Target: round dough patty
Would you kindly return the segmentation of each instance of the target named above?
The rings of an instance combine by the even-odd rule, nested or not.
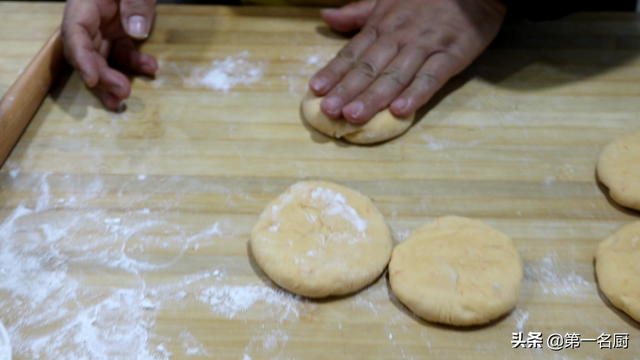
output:
[[[406,131],[412,124],[415,117],[415,113],[408,117],[403,119],[395,117],[387,108],[374,116],[370,121],[363,125],[354,124],[349,122],[344,119],[332,119],[328,117],[321,111],[320,107],[321,97],[317,97],[311,94],[307,94],[303,100],[302,105],[302,110],[304,118],[310,125],[325,135],[336,138],[343,138],[347,141],[357,144],[372,144],[388,140],[397,137]]]
[[[269,278],[283,288],[300,295],[315,298],[352,293],[363,288],[379,277],[388,264],[392,247],[392,238],[382,215],[369,199],[358,192],[335,183],[310,181],[295,183],[267,206],[251,233],[251,248],[256,261]]]
[[[640,323],[640,221],[624,226],[598,245],[595,266],[599,287],[613,305],[626,313]]]
[[[597,172],[600,181],[609,188],[610,194],[614,201],[623,206],[635,209],[640,211],[640,133],[636,133],[620,137],[606,146],[602,152],[598,161]]]
[[[487,323],[507,313],[515,306],[523,276],[523,265],[519,254],[512,240],[501,232],[479,221],[447,215],[418,229],[407,239],[394,249],[389,266],[389,278],[392,289],[397,298],[417,315],[429,321],[459,326],[467,326]]]

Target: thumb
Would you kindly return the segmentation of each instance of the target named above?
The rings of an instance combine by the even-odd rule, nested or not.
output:
[[[351,3],[338,9],[326,9],[321,11],[321,18],[334,30],[341,32],[349,32],[361,29],[365,24],[375,5],[375,0],[365,0]]]
[[[123,27],[128,35],[136,39],[143,39],[147,38],[153,22],[155,7],[155,0],[122,0],[120,4],[120,14]]]

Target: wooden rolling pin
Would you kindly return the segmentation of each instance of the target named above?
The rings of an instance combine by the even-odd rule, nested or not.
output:
[[[37,54],[0,101],[0,168],[24,131],[42,102],[59,73],[63,64],[63,46],[59,27]]]

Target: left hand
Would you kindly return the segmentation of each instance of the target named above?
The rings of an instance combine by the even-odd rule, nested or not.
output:
[[[121,70],[150,75],[154,75],[158,68],[157,61],[149,54],[139,52],[133,40],[141,40],[146,38],[152,26],[155,6],[155,0],[67,0],[62,26],[61,26],[65,58],[80,74],[84,82],[109,110],[123,110],[123,101],[129,97],[131,92],[131,83]],[[112,60],[118,67],[112,67],[107,60]]]
[[[506,13],[506,6],[499,0],[376,0],[365,0],[347,5],[339,9],[330,9],[322,11],[322,18],[334,30],[342,32],[361,30],[337,55],[332,61],[311,78],[310,87],[315,94],[324,97],[321,103],[321,110],[331,118],[343,118],[354,123],[366,123],[378,112],[388,107],[395,116],[406,117],[423,105],[451,78],[468,66],[489,44],[497,34]]]

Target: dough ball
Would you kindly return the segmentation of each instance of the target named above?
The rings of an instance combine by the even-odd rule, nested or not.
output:
[[[599,287],[613,305],[640,323],[640,221],[624,226],[598,245],[595,266]]]
[[[388,264],[392,247],[392,237],[382,215],[369,199],[358,192],[334,183],[309,181],[295,183],[267,206],[251,233],[251,249],[258,264],[273,281],[283,288],[300,295],[315,298],[352,293],[365,287],[379,277]]]
[[[620,205],[638,210],[640,210],[640,133],[623,136],[607,145],[602,152],[598,161],[597,172],[600,181],[608,187],[610,192],[610,196]]]
[[[311,94],[307,94],[303,100],[302,105],[302,110],[304,118],[310,125],[325,135],[337,138],[343,138],[347,141],[357,144],[372,144],[388,140],[398,136],[405,132],[412,124],[415,117],[415,113],[407,118],[403,119],[395,117],[387,108],[377,114],[367,123],[363,125],[354,124],[349,122],[344,119],[332,119],[326,116],[320,109],[320,103],[322,99]]]
[[[467,326],[487,323],[507,313],[515,306],[523,276],[523,265],[519,254],[512,240],[501,232],[479,221],[447,215],[418,229],[407,239],[394,249],[389,266],[389,278],[392,289],[397,298],[417,315],[429,321],[459,326]]]

